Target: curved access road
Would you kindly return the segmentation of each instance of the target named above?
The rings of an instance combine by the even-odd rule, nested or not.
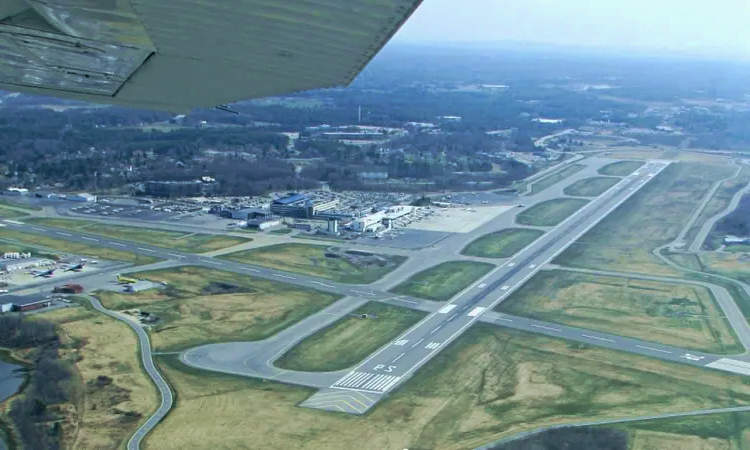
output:
[[[684,241],[687,234],[718,190],[725,182],[735,179],[739,176],[742,170],[741,166],[737,165],[737,170],[733,175],[724,179],[717,181],[711,189],[706,193],[688,221],[683,227],[678,237],[674,240],[674,244],[681,243],[684,245]],[[693,241],[690,246],[690,251],[695,251],[699,250],[705,236],[700,240],[700,233]],[[700,242],[698,245],[698,249],[693,249],[696,242]],[[702,227],[701,230],[702,232],[705,227]],[[710,231],[711,227],[707,229]],[[710,219],[707,223],[711,221]]]
[[[742,197],[750,191],[750,183],[749,183],[735,194],[730,201],[729,205],[720,213],[710,218],[703,224],[695,238],[693,240],[689,248],[689,252],[697,252],[700,250],[708,235],[718,221],[724,218],[736,209]]]
[[[89,296],[85,296],[96,310],[125,323],[135,331],[138,337],[141,351],[141,355],[143,367],[151,378],[158,389],[161,397],[161,403],[159,407],[138,429],[132,436],[127,444],[127,450],[138,450],[143,439],[166,415],[172,407],[174,399],[171,391],[166,381],[158,371],[155,366],[153,361],[149,337],[144,329],[136,323],[123,315],[104,308],[98,300]]]

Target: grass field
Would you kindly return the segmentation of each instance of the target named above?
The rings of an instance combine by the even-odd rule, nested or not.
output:
[[[410,309],[378,303],[370,302],[357,309],[351,314],[356,315],[368,314],[366,319],[350,316],[342,318],[330,326],[307,337],[274,362],[275,367],[291,370],[321,372],[343,370],[358,363],[422,319],[427,313]]]
[[[593,197],[597,197],[612,187],[620,181],[620,179],[615,177],[594,177],[580,180],[568,186],[564,190],[564,194],[570,196]]]
[[[29,213],[18,209],[10,208],[0,205],[0,218],[7,219],[13,219],[21,217],[29,216]]]
[[[565,341],[481,324],[476,324],[428,363],[372,411],[361,417],[296,407],[313,392],[309,389],[194,370],[181,365],[174,357],[158,357],[159,366],[176,391],[178,400],[175,408],[145,441],[144,450],[174,450],[188,448],[195,442],[210,442],[215,448],[254,449],[262,441],[264,449],[347,450],[354,448],[456,450],[473,448],[513,434],[550,425],[600,418],[618,418],[747,403],[750,399],[750,388],[741,377],[599,348],[583,348]]]
[[[742,353],[744,349],[738,342],[727,320],[707,289],[700,286],[584,274],[556,270],[540,272],[499,306],[497,310],[512,314],[536,318],[546,321],[584,328],[719,354]]]
[[[140,367],[139,345],[135,333],[125,324],[95,311],[82,307],[72,307],[39,314],[38,318],[56,323],[62,332],[62,343],[61,357],[75,366],[77,376],[71,382],[75,384],[74,392],[78,394],[72,403],[65,405],[62,409],[65,419],[62,425],[64,447],[85,450],[124,448],[124,444],[144,420],[158,407],[159,397],[156,388]]]
[[[217,250],[252,241],[252,239],[233,236],[188,233],[109,224],[83,220],[38,218],[27,220],[31,223],[94,234],[167,248],[194,253],[202,253]]]
[[[554,185],[580,171],[587,167],[586,165],[580,164],[574,164],[563,167],[562,169],[558,170],[536,182],[531,185],[531,194],[534,195]]]
[[[711,414],[691,417],[662,419],[630,423],[621,427],[631,431],[631,445],[630,450],[654,450],[658,449],[673,450],[723,450],[746,449],[748,440],[750,436],[750,412],[734,412],[733,413]]]
[[[687,240],[690,242],[697,234],[700,228],[705,222],[709,218],[723,211],[729,204],[733,196],[746,185],[750,180],[750,170],[744,168],[737,179],[726,182],[722,185],[709,202],[694,225],[687,234]],[[703,249],[716,250],[723,244],[724,233],[717,233],[715,226],[708,235],[702,246]],[[737,247],[746,247],[741,250],[734,249],[735,246],[728,247],[725,251],[750,251],[749,246],[736,246]]]
[[[506,229],[483,236],[472,242],[463,249],[461,253],[465,255],[472,256],[490,258],[507,258],[512,256],[525,247],[530,244],[544,233],[539,230],[519,228],[513,229]]]
[[[554,226],[560,223],[588,203],[589,200],[568,198],[559,198],[542,202],[528,208],[517,215],[516,222],[521,225],[538,226]]]
[[[0,239],[7,240],[12,244],[16,244],[33,247],[37,247],[65,253],[69,253],[103,259],[133,263],[137,265],[143,265],[152,264],[163,260],[160,258],[100,247],[90,246],[85,244],[67,241],[60,239],[39,235],[27,234],[19,231],[4,229],[0,229]]]
[[[680,265],[689,269],[696,270],[707,273],[720,275],[735,279],[746,283],[750,283],[750,256],[739,253],[711,252],[703,252],[696,254],[665,253],[669,258]]]
[[[447,301],[494,268],[493,264],[471,261],[449,261],[430,268],[416,274],[389,291],[397,294],[413,296],[438,301]]]
[[[598,171],[601,175],[612,176],[628,176],[646,163],[642,161],[618,161],[601,167]]]
[[[320,245],[291,243],[293,244],[279,244],[222,255],[218,258],[244,263],[255,264],[276,269],[333,280],[338,282],[356,284],[368,284],[374,282],[400,265],[407,258],[399,255],[375,255],[365,256],[339,252],[337,248]]]
[[[259,279],[240,274],[192,266],[183,266],[176,268],[142,272],[129,275],[154,281],[168,281],[166,289],[153,289],[130,294],[99,290],[95,294],[105,308],[117,310],[137,308],[157,315],[164,321],[152,328],[150,334],[153,349],[160,351],[176,351],[202,344],[244,340],[251,341],[265,339],[329,305],[339,298],[335,295],[313,290],[307,290],[282,283]]]
[[[677,237],[680,231],[713,183],[732,174],[735,170],[733,166],[691,163],[676,163],[667,167],[591,230],[554,260],[556,264],[567,266],[669,275],[681,275],[677,271],[658,261],[651,253],[652,249],[670,242]]]
[[[35,211],[41,211],[42,209],[41,207],[24,204],[11,201],[4,199],[0,199],[0,205],[21,210],[30,212]]]

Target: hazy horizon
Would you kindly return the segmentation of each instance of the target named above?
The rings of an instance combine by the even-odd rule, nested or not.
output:
[[[717,0],[710,2],[667,0],[652,1],[638,0],[603,2],[591,2],[587,0],[570,0],[562,4],[551,0],[528,0],[502,3],[490,0],[465,0],[459,3],[448,0],[425,0],[394,38],[394,42],[418,44],[497,43],[525,43],[640,53],[750,60],[750,27],[746,27],[746,17],[750,16],[750,3],[742,4],[732,0]]]

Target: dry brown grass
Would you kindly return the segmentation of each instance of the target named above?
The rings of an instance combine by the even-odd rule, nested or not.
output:
[[[155,387],[140,367],[137,340],[134,332],[125,324],[98,313],[77,306],[41,314],[40,318],[58,324],[64,334],[64,341],[74,345],[62,351],[62,358],[78,359],[76,367],[83,385],[80,389],[85,393],[81,404],[67,405],[69,425],[62,428],[66,431],[64,440],[66,449],[113,449],[123,446],[142,421],[158,407],[159,397]],[[96,381],[99,376],[111,377],[111,384],[97,386]]]
[[[652,250],[674,240],[704,196],[716,181],[732,175],[736,169],[728,164],[721,165],[688,163],[671,164],[613,212],[555,259],[555,263],[569,266],[673,276],[682,276],[680,272],[661,262],[652,254]]]
[[[175,351],[207,343],[237,340],[256,340],[266,338],[334,302],[338,296],[319,291],[304,289],[282,283],[259,279],[229,272],[191,266],[184,266],[176,268],[144,272],[132,275],[156,281],[168,281],[168,287],[164,289],[152,289],[131,294],[103,291],[99,291],[95,294],[106,308],[120,310],[136,308],[159,316],[163,321],[149,329],[153,349],[160,351]],[[234,287],[233,292],[209,292],[205,290],[213,283],[222,283]]]
[[[311,394],[310,390],[279,384],[213,374],[187,369],[174,359],[160,358],[160,366],[178,393],[177,406],[146,440],[143,450],[195,448],[195,442],[209,442],[212,448],[255,449],[261,441],[264,449],[312,449],[316,450],[429,448],[437,450],[473,448],[516,433],[553,424],[569,423],[592,418],[620,418],[662,411],[681,411],[739,403],[750,394],[750,388],[739,377],[597,348],[580,350],[563,341],[482,325],[472,328],[366,416],[359,417],[295,407]]]
[[[629,450],[732,450],[736,448],[732,443],[724,439],[712,438],[705,438],[694,436],[643,430],[637,430],[632,435],[632,441]]]
[[[722,312],[707,289],[700,286],[584,274],[562,271],[544,271],[537,275],[501,305],[500,309],[509,313],[538,318],[547,321],[585,328],[687,348],[718,353],[739,353],[743,351]]]

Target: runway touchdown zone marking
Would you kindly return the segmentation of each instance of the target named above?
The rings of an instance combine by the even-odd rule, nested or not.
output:
[[[406,345],[409,341],[408,339],[404,339],[397,341],[392,345],[398,346],[402,346]]]

